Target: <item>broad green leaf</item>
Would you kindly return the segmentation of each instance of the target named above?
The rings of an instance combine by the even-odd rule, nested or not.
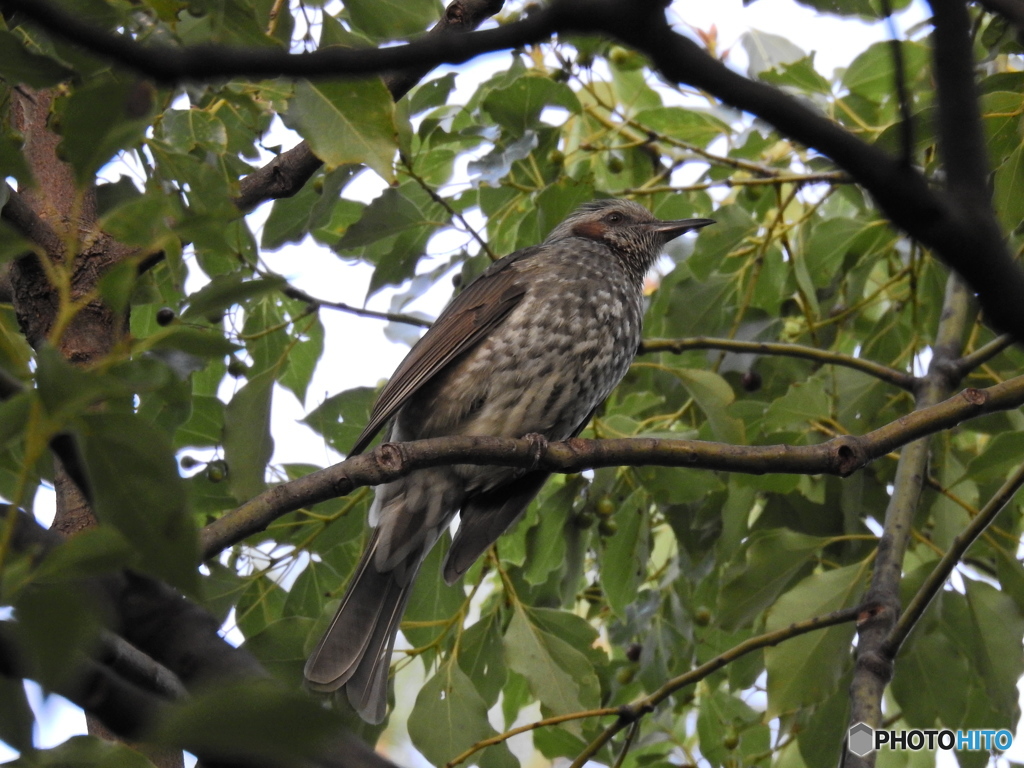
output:
[[[324,351],[324,329],[319,317],[313,316],[295,324],[302,335],[290,348],[287,355],[287,366],[280,378],[280,384],[292,391],[301,402],[305,401],[309,384]]]
[[[34,768],[38,766],[42,768],[67,768],[71,766],[92,766],[96,768],[153,768],[153,764],[143,755],[124,744],[107,741],[94,736],[77,735],[71,737],[62,743],[52,748],[24,753],[19,759],[7,764],[13,768]]]
[[[410,739],[432,765],[443,765],[476,743],[496,734],[487,717],[487,706],[470,679],[457,663],[448,662],[439,669],[420,690],[408,722]],[[518,764],[504,742],[487,749],[491,765],[515,768]],[[502,753],[498,761],[491,752]]]
[[[332,447],[344,454],[351,450],[355,441],[369,420],[370,410],[377,396],[377,389],[369,387],[358,387],[332,396],[307,415],[303,422],[325,438]]]
[[[1016,148],[996,170],[994,176],[994,187],[993,202],[1000,220],[1007,230],[1012,231],[1018,228],[1024,219],[1024,199],[1020,192],[1024,182],[1024,143]]]
[[[578,98],[566,84],[556,82],[547,77],[541,76],[525,75],[516,79],[507,86],[493,90],[484,99],[482,105],[498,124],[512,132],[516,136],[522,136],[534,125],[545,107],[554,106],[568,110],[572,114],[577,114],[582,110]]]
[[[984,582],[965,579],[967,607],[972,624],[977,630],[969,636],[975,653],[971,658],[973,667],[981,673],[987,696],[996,710],[1007,716],[1019,716],[1018,697],[1015,682],[1024,672],[1024,661],[1021,657],[1019,643],[1024,631],[1024,617],[1010,597]]]
[[[543,630],[532,622],[524,608],[517,604],[505,636],[505,657],[509,668],[521,675],[528,681],[531,692],[551,715],[566,714],[596,706],[598,685],[592,665],[582,653],[563,640]],[[573,733],[580,733],[579,723],[569,723],[566,727]]]
[[[77,87],[67,96],[56,103],[55,111],[62,140],[60,146],[63,157],[73,166],[78,184],[83,185],[120,150],[131,148],[142,141],[154,107],[154,91],[147,81],[116,78],[107,74]]]
[[[772,716],[824,700],[834,691],[839,680],[852,662],[850,646],[855,630],[853,622],[810,632],[788,640],[765,650],[765,664],[768,676],[768,714]],[[866,563],[858,563],[809,576],[780,598],[769,611],[765,629],[772,631],[852,605],[863,592],[868,568]]]
[[[189,699],[171,705],[156,731],[155,741],[184,748],[193,753],[230,754],[236,759],[248,762],[269,760],[290,763],[318,755],[338,732],[339,724],[337,717],[308,696],[279,687],[267,681],[248,681],[239,683],[228,683],[193,694]]]
[[[507,670],[503,651],[500,615],[496,612],[492,612],[465,630],[461,637],[458,649],[458,663],[469,678],[489,709],[496,704],[507,679]]]
[[[179,475],[170,442],[163,432],[141,418],[132,415],[112,413],[92,413],[81,416],[79,432],[88,476],[93,493],[95,510],[100,522],[114,525],[140,554],[139,567],[190,593],[195,591],[198,583],[196,530],[189,512],[185,487]]]
[[[73,70],[51,58],[29,50],[17,36],[7,31],[0,31],[0,73],[7,82],[24,83],[38,89],[52,87],[73,75]]]
[[[873,44],[863,53],[856,57],[846,70],[842,78],[842,83],[850,92],[874,101],[879,101],[886,98],[896,99],[892,47],[890,42],[886,41]],[[929,71],[928,61],[930,52],[928,47],[922,43],[914,42],[900,42],[900,47],[906,72],[912,77],[920,77],[922,73]]]
[[[295,96],[288,113],[284,116],[289,126],[300,132],[309,143],[317,157],[321,158],[330,169],[349,163],[364,163],[390,182],[394,177],[393,160],[398,147],[392,97],[379,78],[358,81],[354,80],[320,81],[316,84],[301,80],[296,86]]]
[[[201,289],[188,297],[189,306],[182,314],[182,319],[198,319],[221,313],[233,306],[244,302],[252,298],[264,295],[281,289],[285,284],[282,278],[262,278],[248,279],[240,271],[217,277]]]
[[[350,0],[344,5],[355,29],[376,40],[391,40],[410,36],[425,31],[439,18],[441,8],[437,0]]]
[[[695,369],[678,369],[674,372],[705,414],[715,439],[730,443],[743,443],[744,424],[726,411],[726,407],[733,402],[735,395],[731,386],[719,375],[710,371]]]
[[[789,64],[806,58],[807,54],[795,44],[781,36],[755,29],[751,29],[741,35],[740,41],[747,54],[749,60],[748,75],[754,77],[767,70],[774,69],[784,64]]]
[[[273,453],[274,441],[270,431],[270,417],[274,378],[274,370],[267,370],[253,377],[235,394],[225,408],[223,446],[228,469],[228,485],[232,493],[239,502],[249,499],[264,490],[266,467]]]
[[[791,581],[826,544],[828,540],[799,533],[783,528],[754,532],[748,540],[745,551],[745,562],[730,568],[718,599],[718,613],[720,626],[729,630],[747,625],[774,602]]]
[[[39,583],[59,583],[96,577],[126,567],[134,558],[135,553],[131,545],[115,527],[100,526],[79,532],[51,550],[33,574],[33,580]]]
[[[769,434],[773,431],[794,430],[804,431],[808,429],[808,423],[816,419],[829,418],[829,401],[822,379],[818,377],[813,377],[803,382],[798,382],[791,385],[787,393],[773,402],[766,413],[764,419],[765,432]]]
[[[434,547],[424,561],[419,577],[415,581],[407,610],[403,618],[403,634],[416,647],[428,646],[441,636],[455,630],[455,624],[461,617],[459,613],[465,601],[465,593],[461,581],[449,586],[440,576],[443,561],[447,551],[447,536]],[[417,622],[425,625],[417,627]]]
[[[966,660],[951,641],[941,632],[923,632],[919,630],[912,634],[900,653],[896,665],[896,674],[891,685],[892,694],[900,705],[903,718],[913,727],[930,728],[940,721],[944,727],[955,728],[961,725],[962,716],[967,706],[968,692],[977,684]],[[942,675],[934,675],[934,669],[942,669]]]
[[[637,587],[647,578],[647,564],[650,551],[649,524],[644,517],[650,513],[650,503],[644,489],[637,489],[620,504],[613,517],[618,529],[614,535],[607,538],[601,556],[601,582],[609,604],[616,613],[621,614],[635,601]]]
[[[33,745],[32,730],[35,719],[27,700],[23,681],[16,677],[5,677],[0,677],[0,740],[22,752],[31,751]]]
[[[728,124],[706,111],[676,107],[660,107],[641,111],[634,117],[637,122],[657,132],[678,140],[704,147],[718,137],[727,134],[729,130]]]

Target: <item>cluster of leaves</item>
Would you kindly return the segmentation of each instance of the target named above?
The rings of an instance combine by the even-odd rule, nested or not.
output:
[[[535,243],[580,202],[603,196],[633,196],[662,218],[710,216],[718,221],[693,244],[672,246],[649,300],[646,337],[712,337],[802,345],[915,373],[934,342],[946,287],[946,269],[895,232],[865,196],[820,158],[707,99],[660,84],[639,55],[597,39],[570,39],[522,51],[462,102],[454,100],[455,74],[434,77],[395,105],[381,80],[243,81],[158,89],[27,25],[0,30],[0,64],[5,100],[0,167],[24,189],[34,183],[9,111],[11,82],[54,91],[51,127],[83,191],[117,152],[128,153],[138,178],[98,184],[99,228],[137,251],[97,287],[111,306],[130,309],[130,335],[106,359],[84,371],[72,368],[52,348],[28,349],[11,308],[0,311],[0,364],[34,386],[0,406],[0,495],[28,505],[41,478],[52,477],[45,442],[64,428],[80,436],[102,526],[59,573],[35,570],[6,553],[3,597],[52,665],[96,631],[86,611],[65,598],[61,631],[40,601],[41,586],[127,564],[166,579],[236,625],[266,667],[293,686],[366,540],[367,490],[291,514],[196,575],[195,530],[265,490],[268,475],[294,480],[317,467],[272,466],[271,406],[276,384],[305,401],[311,376],[325,361],[320,306],[294,298],[259,253],[308,238],[349,260],[373,265],[372,291],[409,284],[436,234],[455,230],[466,245],[416,284],[425,287],[456,272],[465,283],[496,257]],[[894,481],[895,459],[886,458],[850,478],[773,474],[755,477],[652,467],[612,469],[554,478],[517,527],[454,588],[435,578],[442,551],[430,555],[402,626],[413,659],[429,672],[407,722],[412,741],[433,764],[442,764],[514,723],[535,702],[547,718],[625,705],[760,633],[858,603],[877,548],[868,520],[881,521]],[[810,444],[887,425],[914,408],[913,395],[861,369],[778,355],[696,350],[643,355],[583,436],[697,438],[729,444]],[[632,736],[622,766],[704,759],[713,765],[834,765],[846,726],[853,627],[844,624],[750,653],[666,699]],[[1024,625],[1024,570],[1016,557],[1022,514],[1012,503],[970,553],[962,591],[943,591],[898,658],[889,707],[894,721],[916,728],[1015,727]],[[315,37],[319,46],[375,44],[422,31],[440,11],[435,0],[349,0],[334,14],[264,2],[66,0],[64,5],[90,21],[146,40],[269,46]],[[978,419],[937,438],[905,568],[908,598],[971,517],[1020,462],[1022,416],[1015,412]],[[787,40],[753,32],[746,39],[752,75],[806,100],[866,141],[903,151],[891,45],[874,44],[833,77]],[[982,103],[999,213],[1010,232],[1024,216],[1023,74],[1013,70],[1022,50],[1000,22],[978,17]],[[261,138],[277,115],[303,137],[326,165],[296,196],[274,202],[260,234],[233,204],[240,181],[268,155]],[[925,39],[900,43],[913,119],[913,162],[934,174],[933,90]],[[306,423],[343,454],[367,419],[374,392],[364,387],[334,395],[307,413]],[[536,729],[533,745],[549,758],[578,755],[609,721],[591,715]],[[1024,359],[1011,349],[975,371],[969,383],[985,387],[1016,375]],[[369,204],[340,196],[364,166],[391,184]],[[472,757],[484,766],[514,766],[518,762],[503,740]],[[183,479],[173,466],[175,452],[208,453],[205,470]],[[865,1],[811,3],[852,16],[878,12]],[[965,353],[993,340],[980,320],[968,329]],[[252,546],[270,540],[276,548],[266,567],[251,568]],[[0,715],[0,737],[24,748],[26,735]],[[6,229],[8,259],[31,246]],[[623,747],[613,742],[594,757],[611,765]],[[14,710],[15,688],[2,687],[0,713]],[[69,281],[70,264],[53,264],[54,282]],[[962,765],[983,766],[988,755],[961,753]],[[189,272],[207,281],[197,292],[184,289]],[[160,262],[137,278],[137,266],[156,253]],[[311,13],[319,26],[300,38]],[[487,230],[468,230],[478,213]]]

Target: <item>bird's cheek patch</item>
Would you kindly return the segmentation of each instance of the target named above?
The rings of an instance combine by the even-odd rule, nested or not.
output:
[[[577,236],[590,239],[597,241],[603,240],[606,233],[606,229],[603,223],[596,221],[586,221],[576,224],[573,228],[573,233]]]

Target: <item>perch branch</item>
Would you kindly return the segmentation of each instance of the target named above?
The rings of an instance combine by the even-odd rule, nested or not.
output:
[[[303,507],[349,494],[356,488],[389,482],[420,468],[453,464],[501,465],[568,473],[596,467],[649,465],[721,470],[753,474],[776,473],[847,475],[910,442],[987,413],[1020,407],[1024,402],[1024,375],[984,389],[967,389],[942,402],[915,411],[862,436],[840,436],[816,445],[737,446],[711,442],[637,437],[605,440],[572,439],[538,446],[537,439],[466,436],[443,437],[400,444],[385,444],[366,454],[351,457],[335,465],[273,487],[203,528],[200,536],[202,559],[211,558],[226,548],[262,530],[279,517]]]

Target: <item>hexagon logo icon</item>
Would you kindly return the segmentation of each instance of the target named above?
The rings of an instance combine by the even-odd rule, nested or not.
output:
[[[873,728],[862,722],[858,722],[849,728],[848,735],[848,747],[850,751],[857,756],[862,757],[873,751],[874,747]]]

